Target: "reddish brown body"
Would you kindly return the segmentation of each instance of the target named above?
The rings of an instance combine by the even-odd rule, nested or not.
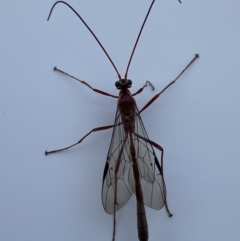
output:
[[[136,104],[135,100],[132,96],[130,92],[127,88],[124,88],[123,90],[122,88],[119,94],[118,104],[117,108],[119,109],[122,119],[125,131],[133,131],[135,123],[135,118]]]
[[[140,175],[137,162],[136,156],[136,152],[135,147],[133,141],[133,134],[135,131],[135,122],[136,104],[135,100],[132,96],[130,92],[127,88],[122,88],[119,94],[118,107],[121,117],[125,132],[128,138],[130,138],[130,151],[132,159],[133,175],[134,173],[136,195],[137,207],[137,219],[138,237],[140,241],[147,241],[148,239],[148,228],[146,214],[145,210],[142,190],[140,180]]]
[[[138,237],[140,241],[147,241],[148,239],[148,227],[145,209],[143,195],[141,186],[140,181],[140,175],[137,163],[136,156],[136,151],[133,143],[132,136],[132,132],[129,132],[130,136],[130,142],[131,144],[130,148],[132,159],[133,170],[135,181],[136,196],[137,206],[137,223],[138,233]]]

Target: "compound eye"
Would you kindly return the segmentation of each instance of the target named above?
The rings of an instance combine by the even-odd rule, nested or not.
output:
[[[130,88],[132,86],[132,82],[129,78],[127,81],[127,87]]]
[[[115,84],[116,88],[119,89],[121,88],[121,85],[119,81],[116,81]]]

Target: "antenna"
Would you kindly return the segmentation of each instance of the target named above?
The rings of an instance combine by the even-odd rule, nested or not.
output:
[[[132,51],[127,67],[125,75],[125,79],[127,79],[127,76],[131,61],[135,51],[137,45],[143,29],[145,24],[150,12],[153,5],[155,1],[156,0],[153,0],[149,8],[144,20],[140,30],[137,38]]]
[[[150,12],[153,5],[155,1],[156,0],[153,0],[149,8],[144,20],[140,30],[134,46],[129,60],[126,71],[125,75],[125,79],[127,79],[127,76],[131,61],[135,51],[137,45],[143,29],[145,24]],[[180,4],[182,3],[180,2],[182,1],[178,0]]]
[[[50,11],[47,21],[49,21],[50,18],[53,10],[55,6],[59,3],[62,3],[68,6],[78,17],[89,31],[98,43],[111,63],[115,70],[118,76],[119,80],[121,80],[121,76],[118,71],[114,63],[103,46],[100,41],[91,29],[83,19],[77,12],[76,10],[67,3],[63,1],[59,1],[55,2]],[[142,25],[135,43],[128,63],[125,75],[125,79],[127,79],[127,76],[130,65],[135,51],[137,45],[143,29],[150,12],[155,0],[153,0],[149,8]],[[182,2],[179,0],[178,0],[180,4]]]
[[[91,29],[83,19],[77,12],[76,10],[67,3],[63,1],[59,1],[55,2],[50,11],[47,21],[50,19],[52,12],[54,8],[58,3],[62,3],[68,6],[78,17],[87,28],[93,36],[100,46],[104,52],[114,68],[117,74],[119,79],[121,79],[121,76],[118,71],[115,65],[105,49],[97,37]]]

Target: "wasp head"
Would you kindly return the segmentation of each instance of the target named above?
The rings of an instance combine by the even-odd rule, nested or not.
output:
[[[118,81],[116,81],[115,85],[117,89],[130,88],[131,88],[132,84],[132,81],[129,79],[121,79]]]

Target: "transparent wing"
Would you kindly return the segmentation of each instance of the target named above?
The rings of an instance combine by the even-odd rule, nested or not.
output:
[[[103,207],[107,213],[112,214],[117,211],[125,205],[132,195],[133,191],[129,185],[128,180],[128,171],[131,164],[131,156],[129,152],[129,141],[126,137],[126,134],[124,130],[123,126],[121,122],[121,115],[117,110],[115,120],[115,126],[113,130],[111,142],[108,153],[105,167],[103,175],[102,198]],[[114,203],[115,203],[114,199],[116,195],[116,205],[114,210]],[[117,175],[115,178],[115,171],[117,167]],[[119,165],[116,164],[119,163]]]
[[[110,214],[113,214],[123,207],[128,201],[135,191],[135,181],[132,166],[132,160],[130,152],[130,141],[124,130],[124,128],[121,122],[121,115],[117,110],[115,120],[115,126],[113,130],[112,138],[103,175],[102,196],[102,201],[105,211]],[[132,135],[135,148],[136,149],[138,166],[141,178],[141,184],[145,206],[155,209],[160,209],[164,206],[166,198],[166,190],[161,168],[152,146],[146,141],[136,136]],[[141,119],[139,111],[136,108],[135,117],[135,131],[138,135],[148,139],[148,137]]]
[[[134,136],[134,145],[136,150],[137,156],[137,161],[140,174],[141,178],[141,186],[144,200],[144,204],[149,207],[157,210],[161,209],[166,203],[166,189],[165,182],[163,176],[163,171],[158,160],[153,148],[151,144],[144,140],[138,137]],[[135,131],[138,135],[143,137],[148,140],[149,139],[142,121],[139,111],[137,109],[136,113],[135,124]],[[132,168],[129,168],[128,182],[134,193],[135,191],[135,182]]]

